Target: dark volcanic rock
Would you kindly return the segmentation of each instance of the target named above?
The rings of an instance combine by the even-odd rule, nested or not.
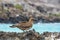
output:
[[[3,40],[1,39],[6,40],[43,40],[45,38],[41,36],[40,38],[40,34],[39,34],[36,32],[32,30],[30,31],[29,31],[21,33],[16,33],[10,32],[12,33],[8,32],[0,32],[0,39]]]
[[[47,13],[47,11],[45,11],[43,7],[39,6],[37,6],[36,9],[42,13]]]
[[[45,32],[40,34],[34,30],[30,30],[25,32],[20,33],[10,32],[0,32],[0,40],[46,40],[45,37],[48,37],[46,38],[51,37],[51,35],[56,36],[53,38],[55,38],[59,39],[60,37],[60,32]]]

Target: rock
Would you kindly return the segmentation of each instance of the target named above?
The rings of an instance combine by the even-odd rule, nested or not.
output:
[[[60,37],[60,32],[47,32],[41,33],[41,34],[37,32],[34,30],[28,30],[30,31],[20,33],[10,32],[0,32],[0,40],[45,40],[50,38],[51,40],[52,36],[54,36],[54,39],[59,39]]]
[[[47,13],[47,11],[45,11],[43,7],[39,6],[37,6],[36,9],[42,13]]]
[[[37,33],[39,36],[40,34],[39,35],[38,33],[31,30],[32,31],[29,31],[21,33],[14,33],[4,32],[0,32],[0,39],[3,40],[1,39],[6,40],[4,39],[9,40],[41,40],[39,38],[41,37],[37,37]],[[20,35],[19,36],[19,34],[20,34]],[[23,35],[24,35],[24,36],[23,37]]]
[[[16,3],[12,3],[12,4],[11,3],[7,3],[6,2],[4,3],[4,13],[0,14],[0,21],[1,23],[17,23],[22,21],[28,21],[29,20],[29,16],[32,15],[36,20],[34,21],[34,23],[43,22],[44,23],[45,22],[45,23],[52,22],[53,23],[53,22],[60,22],[59,20],[60,20],[60,18],[56,16],[54,17],[53,15],[52,18],[49,17],[50,14],[55,14],[55,13],[58,13],[58,14],[60,13],[60,6],[59,5],[60,3],[59,3],[60,1],[59,0],[56,0],[54,1],[54,0],[52,0],[50,1],[50,0],[26,0],[24,1],[24,0],[17,1]],[[22,6],[23,10],[19,10],[19,9],[14,8],[14,6],[15,4],[18,4]],[[9,8],[6,5],[8,5],[9,6]],[[7,8],[8,10],[5,9]],[[11,5],[10,7],[9,5]],[[48,17],[46,18],[46,16]],[[0,11],[1,11],[1,8]],[[57,4],[59,4],[57,5]],[[52,2],[53,1],[53,2]],[[59,2],[58,1],[59,1]],[[19,3],[20,3],[20,4]],[[56,4],[56,5],[55,4]],[[13,21],[14,20],[14,21]]]

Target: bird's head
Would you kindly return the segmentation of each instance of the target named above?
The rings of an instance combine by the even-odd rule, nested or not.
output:
[[[30,23],[31,21],[35,21],[36,19],[32,16],[31,15],[29,19]]]
[[[29,20],[33,21],[35,19],[31,16],[30,16]]]

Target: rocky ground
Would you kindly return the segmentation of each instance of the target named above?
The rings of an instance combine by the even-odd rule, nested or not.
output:
[[[44,38],[45,37],[40,37],[40,34],[37,32],[33,31],[30,31],[26,32],[20,33],[8,32],[0,32],[0,40],[39,40]]]
[[[0,2],[0,23],[18,23],[20,21],[28,21],[29,19],[30,14],[31,15],[37,20],[34,21],[35,23],[40,22],[47,23],[52,22],[52,23],[56,22],[60,22],[60,9],[59,2],[58,1],[60,0],[58,0],[55,2],[54,0],[48,1],[50,0],[43,0],[45,1],[41,0],[36,0],[38,1],[34,0],[23,0],[21,1],[21,0],[14,3],[10,4],[12,3],[6,3],[6,2],[2,4]],[[17,8],[13,5],[15,5],[18,4],[21,6]],[[52,3],[52,1],[53,1],[53,2]],[[57,4],[58,4],[58,5],[57,6]],[[3,6],[2,7],[2,5],[3,5]],[[19,5],[17,5],[17,6],[18,6]]]
[[[57,39],[60,38],[60,36],[59,37],[60,33],[57,32],[53,32],[53,33],[52,32],[44,32],[44,33],[41,33],[41,34],[35,31],[35,30],[31,30],[26,32],[22,32],[22,33],[15,33],[15,32],[0,32],[0,40],[47,40],[48,37],[50,37],[48,40],[51,39],[51,36],[53,34],[56,40]],[[46,38],[47,37],[47,38]]]

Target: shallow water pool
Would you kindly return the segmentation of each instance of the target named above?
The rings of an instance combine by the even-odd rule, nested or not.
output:
[[[37,23],[36,25],[35,23],[31,29],[36,29],[34,30],[40,33],[47,32],[45,31],[52,32],[60,32],[60,23]],[[0,24],[0,31],[9,32],[23,32],[23,31],[17,28],[10,28],[9,26],[13,25],[11,24]]]

